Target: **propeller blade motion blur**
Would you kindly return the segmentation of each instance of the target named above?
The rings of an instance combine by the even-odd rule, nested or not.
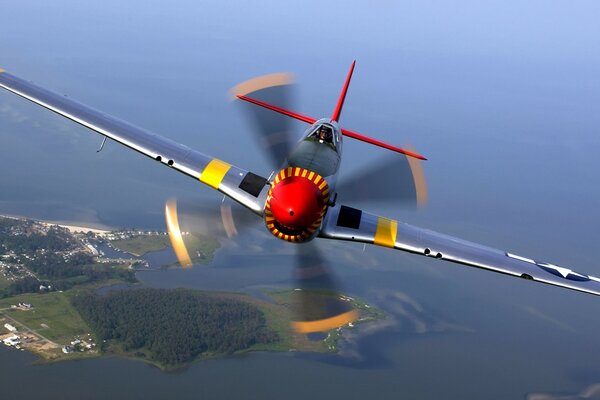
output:
[[[282,115],[273,113],[263,108],[253,106],[245,102],[237,101],[244,112],[251,120],[254,127],[253,132],[271,164],[272,168],[278,168],[284,161],[298,138],[293,134],[291,120]],[[229,91],[235,101],[240,96],[250,96],[258,100],[272,104],[277,104],[288,109],[292,105],[295,77],[290,73],[275,73],[254,78],[239,84]]]
[[[325,332],[348,324],[357,320],[359,316],[358,311],[354,309],[349,299],[340,294],[334,277],[325,259],[315,244],[311,242],[297,246],[294,275],[296,286],[292,299],[295,317],[291,327],[298,333],[306,333]]]
[[[213,202],[200,203],[170,199],[165,204],[165,214],[168,232],[175,253],[181,266],[188,267],[192,265],[194,261],[203,261],[206,246],[220,246],[220,242],[234,237],[251,227],[255,227],[261,223],[252,213],[236,204],[224,201],[219,203]]]
[[[428,195],[427,186],[421,161],[407,156],[392,156],[388,155],[364,167],[356,173],[342,177],[337,187],[337,192],[340,198],[349,203],[380,202],[417,207],[426,207]],[[387,182],[383,186],[381,182]]]
[[[183,234],[180,228],[176,200],[172,199],[166,203],[165,208],[166,225],[171,243],[179,262],[182,267],[192,267],[192,261],[184,241],[183,240]]]

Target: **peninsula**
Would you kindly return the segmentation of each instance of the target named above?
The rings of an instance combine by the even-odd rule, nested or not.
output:
[[[352,329],[354,325],[384,318],[383,313],[359,300],[343,296],[359,314],[358,320],[341,328],[334,329],[315,340],[290,328],[294,315],[288,299],[293,289],[265,292],[271,301],[262,300],[243,293],[231,293],[181,289],[156,289],[136,287],[135,270],[148,267],[141,258],[109,258],[98,248],[104,244],[138,254],[164,249],[169,246],[168,237],[163,232],[132,230],[88,230],[84,227],[73,228],[24,218],[0,217],[0,341],[19,350],[34,352],[43,361],[57,361],[96,357],[109,354],[144,360],[164,370],[178,369],[196,361],[253,351],[302,351],[335,352],[345,329]],[[219,245],[215,239],[198,236],[194,238],[203,250],[200,261],[209,262]],[[130,288],[99,293],[98,288],[125,282]]]

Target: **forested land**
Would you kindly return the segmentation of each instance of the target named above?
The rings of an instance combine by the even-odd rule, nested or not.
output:
[[[266,320],[261,310],[253,304],[219,294],[214,294],[186,289],[155,289],[145,288],[109,292],[108,294],[87,293],[74,296],[72,300],[73,304],[100,340],[107,340],[108,346],[115,345],[127,353],[147,358],[167,368],[177,367],[194,360],[201,356],[213,356],[236,353],[256,345],[276,342],[280,339],[275,332],[268,328]]]

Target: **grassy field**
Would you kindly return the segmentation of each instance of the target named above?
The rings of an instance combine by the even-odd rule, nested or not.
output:
[[[76,336],[86,334],[91,332],[89,327],[71,305],[68,293],[53,292],[45,294],[24,294],[0,300],[0,309],[7,309],[0,312],[50,340],[62,345],[67,344]],[[34,308],[28,311],[16,310],[11,310],[9,306],[20,302],[24,302],[32,304]]]
[[[210,263],[213,259],[216,251],[220,248],[221,245],[219,241],[213,237],[198,233],[191,233],[184,236],[183,239],[185,246],[194,265],[195,264],[201,264],[205,265]],[[171,267],[180,264],[174,263],[168,266]]]
[[[97,271],[104,271],[108,270],[112,271],[121,270],[128,270],[132,268],[130,264],[120,264],[98,263],[92,263],[94,264],[89,264],[82,266],[85,268],[93,269]]]
[[[11,282],[7,280],[7,279],[4,275],[0,274],[0,290],[5,288],[9,286]]]
[[[114,247],[120,250],[131,254],[135,256],[141,256],[149,252],[157,251],[166,249],[170,244],[169,237],[166,235],[142,235],[144,236],[139,236],[129,239],[116,240],[111,242]]]
[[[183,237],[190,256],[193,262],[199,264],[208,264],[213,260],[215,251],[220,247],[220,243],[215,238],[205,235],[197,233],[192,233]]]

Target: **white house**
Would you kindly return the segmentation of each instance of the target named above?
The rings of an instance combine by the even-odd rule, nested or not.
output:
[[[13,336],[4,339],[3,341],[5,345],[10,346],[16,346],[20,343],[20,339],[17,335],[13,335]]]
[[[11,332],[16,332],[17,330],[17,328],[12,325],[8,323],[7,323],[3,325],[5,326],[4,327]]]

